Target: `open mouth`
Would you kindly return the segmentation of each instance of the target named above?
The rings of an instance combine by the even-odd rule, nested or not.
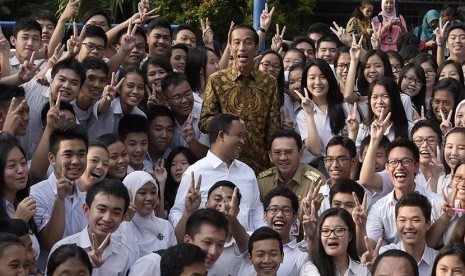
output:
[[[394,174],[394,178],[397,180],[402,181],[406,179],[407,175],[406,173],[399,172]]]
[[[90,172],[90,175],[95,178],[101,178],[102,174],[102,173],[97,171],[94,171]]]
[[[277,230],[275,231],[281,230],[285,227],[286,223],[284,221],[280,220],[275,220],[272,225],[274,230]]]

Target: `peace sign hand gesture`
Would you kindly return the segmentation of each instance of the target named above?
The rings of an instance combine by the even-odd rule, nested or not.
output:
[[[25,99],[23,100],[18,104],[17,105],[17,100],[14,96],[10,103],[9,108],[5,117],[2,131],[3,131],[13,136],[16,136],[17,134],[18,129],[22,120],[21,121],[24,112],[28,113],[27,107],[28,107],[27,103]]]
[[[125,79],[126,78],[122,78],[116,85],[115,74],[115,72],[113,72],[112,75],[111,83],[105,86],[103,92],[103,100],[109,102],[110,102],[113,100],[120,89]]]
[[[201,202],[201,198],[200,189],[202,176],[200,175],[199,174],[198,180],[196,185],[195,186],[195,181],[194,172],[191,172],[191,181],[185,200],[185,208],[186,212],[191,213],[198,209],[200,206]]]
[[[304,90],[305,96],[302,95],[299,91],[295,90],[294,91],[296,94],[301,100],[301,105],[303,109],[308,115],[313,114],[314,108],[314,102],[310,99],[308,90],[305,87]]]
[[[64,161],[62,164],[62,170],[60,178],[58,179],[56,184],[57,186],[57,196],[61,199],[65,199],[65,197],[69,194],[70,194],[73,189],[74,186],[72,181],[66,177],[67,173],[66,163]]]
[[[443,134],[444,135],[451,130],[453,126],[451,122],[452,112],[454,110],[450,110],[449,114],[448,114],[447,118],[446,118],[444,113],[443,113],[442,109],[439,109],[441,118],[442,120],[440,126],[441,131]]]
[[[383,242],[382,238],[379,238],[375,248],[373,250],[370,246],[369,240],[367,236],[365,236],[364,239],[367,250],[361,257],[361,264],[367,267],[371,270],[371,268],[376,258],[378,257],[380,248],[381,248]]]
[[[358,43],[354,34],[352,34],[352,45],[350,49],[350,54],[351,60],[358,61],[360,60],[362,51],[362,46],[361,46],[363,39],[363,34],[361,37]]]
[[[346,104],[346,108],[348,112],[348,114],[346,120],[346,124],[349,131],[349,133],[356,133],[358,132],[359,124],[357,117],[357,104],[355,101],[354,105],[353,112],[352,111],[349,103],[347,101]]]
[[[452,209],[455,208],[455,202],[458,190],[457,187],[454,187],[451,195],[449,199],[445,194],[443,189],[442,191],[442,195],[444,202],[441,208],[444,212],[440,219],[444,222],[450,222],[450,221],[455,215],[455,211]]]
[[[436,150],[436,154],[433,153],[433,152],[428,145],[427,148],[432,158],[431,159],[429,163],[429,166],[433,177],[439,177],[439,175],[443,172],[444,168],[444,167],[441,160],[442,153],[441,155],[441,149],[439,145],[437,145]]]
[[[18,79],[23,82],[27,82],[31,80],[36,74],[42,65],[46,60],[44,58],[39,64],[35,65],[36,52],[34,51],[31,56],[29,60],[25,60],[20,66],[18,74]]]
[[[275,8],[275,7],[272,8],[270,12],[268,12],[268,5],[269,4],[265,3],[265,7],[260,17],[260,27],[264,29],[265,29],[266,32],[269,28],[271,24],[272,15],[273,15]]]
[[[279,32],[279,24],[276,24],[276,33],[274,37],[272,38],[272,42],[271,49],[277,52],[279,52],[282,50],[282,46],[284,37],[285,29],[286,31],[286,26],[283,27],[281,34]]]
[[[379,119],[375,119],[373,123],[371,125],[371,130],[370,134],[372,139],[376,139],[379,141],[387,130],[391,127],[390,116],[391,118],[391,112],[387,113],[387,115],[385,115],[386,110],[383,108],[380,115]]]
[[[352,41],[351,37],[349,33],[347,33],[346,29],[340,26],[334,21],[333,22],[333,26],[330,26],[330,30],[337,36],[342,43],[346,45],[350,45],[351,41]]]
[[[134,49],[136,45],[135,33],[137,29],[137,25],[135,23],[133,27],[133,25],[132,22],[129,22],[129,26],[128,26],[126,34],[121,38],[121,44],[122,50],[125,52],[129,52],[133,50],[131,49]]]
[[[367,219],[367,194],[365,193],[364,195],[362,204],[360,204],[359,200],[355,192],[352,193],[355,204],[356,205],[352,212],[352,217],[357,227],[363,227],[366,225]]]
[[[193,126],[193,118],[192,113],[188,115],[187,124],[183,127],[182,132],[182,136],[186,143],[190,143],[195,137],[195,130]]]
[[[443,45],[445,41],[445,37],[446,29],[450,22],[451,21],[449,21],[444,24],[442,24],[442,20],[439,20],[439,25],[433,32],[436,37],[436,43],[439,45]]]
[[[201,18],[200,21],[202,32],[202,38],[205,45],[206,46],[212,48],[214,39],[214,34],[211,28],[211,22],[207,17],[204,22]]]
[[[379,23],[379,25],[377,29],[372,22],[372,28],[373,32],[370,39],[371,40],[372,48],[375,49],[380,49],[381,34],[382,24],[383,23]]]
[[[162,158],[160,158],[156,163],[154,167],[153,176],[156,180],[158,183],[160,187],[160,190],[162,190],[162,187],[160,186],[163,186],[163,190],[164,192],[164,187],[166,183],[168,174],[166,169],[164,165],[164,159]]]
[[[92,239],[92,251],[88,252],[88,255],[90,260],[93,267],[93,268],[97,268],[103,265],[105,261],[104,259],[103,261],[103,255],[104,251],[107,247],[109,244],[111,236],[111,233],[107,234],[107,235],[103,242],[102,242],[99,247],[98,244],[97,237],[95,233],[92,233],[91,237]]]
[[[323,195],[318,193],[322,182],[320,181],[318,185],[309,189],[307,196],[302,199],[301,203],[301,207],[303,214],[303,220],[302,225],[305,233],[309,240],[312,241],[316,232],[317,214],[318,210],[319,210]]]
[[[47,125],[45,126],[51,130],[52,130],[56,129],[64,120],[64,115],[60,110],[61,96],[61,92],[58,92],[57,99],[55,103],[53,101],[52,97],[49,98],[49,102],[50,106],[49,110],[47,113],[47,121],[46,119]]]
[[[231,217],[237,217],[238,214],[240,210],[239,208],[238,197],[237,198],[238,188],[236,187],[235,186],[231,200],[230,201],[226,194],[222,191],[222,198],[223,202],[221,206],[219,211],[225,214],[228,218]],[[222,190],[222,187],[219,188]]]

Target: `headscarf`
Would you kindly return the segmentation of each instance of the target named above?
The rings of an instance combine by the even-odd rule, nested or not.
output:
[[[382,0],[381,4],[381,8],[382,10],[379,14],[383,16],[384,19],[383,22],[387,22],[392,20],[392,19],[396,17],[396,2],[397,1],[393,0],[393,5],[394,5],[393,9],[391,13],[386,12],[384,8],[386,0]]]
[[[433,32],[435,30],[429,26],[430,22],[434,20],[439,20],[440,15],[438,11],[433,9],[427,12],[424,17],[422,23],[422,28],[420,38],[420,40],[425,41],[435,40],[435,36]]]
[[[458,112],[461,108],[462,107],[465,105],[465,100],[462,100],[457,106],[455,111],[455,115],[454,122],[452,122],[455,126],[456,119],[457,121],[457,116]]]
[[[154,211],[147,216],[141,216],[137,211],[131,221],[133,229],[133,234],[134,234],[140,249],[141,256],[160,249],[164,249],[177,243],[174,237],[174,230],[168,221],[156,217]],[[155,179],[148,173],[144,171],[135,171],[128,174],[123,181],[123,183],[128,189],[132,203],[134,203],[136,195],[139,189],[148,183],[152,183],[158,190],[158,186]]]

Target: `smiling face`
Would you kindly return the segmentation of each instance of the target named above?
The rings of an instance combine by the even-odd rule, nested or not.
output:
[[[394,4],[395,6],[394,0],[385,0],[384,3],[383,7],[384,11],[388,13],[392,13],[394,10]]]
[[[43,19],[36,19],[37,23],[38,22],[42,29],[42,38],[41,36],[42,43],[46,43],[48,44],[53,33],[55,29],[55,26],[53,22],[49,20]]]
[[[68,140],[63,140],[59,142],[59,146],[56,155],[49,153],[49,162],[53,165],[54,169],[55,175],[57,179],[61,178],[63,170],[65,170],[65,177],[72,181],[78,179],[82,175],[86,168],[87,158],[86,160],[87,153],[87,149],[84,141],[79,139],[70,139]]]
[[[145,38],[139,33],[134,34],[136,46],[126,55],[124,62],[125,65],[130,65],[139,66],[146,55],[146,47],[147,49]],[[119,46],[116,47],[119,48]]]
[[[416,77],[415,70],[411,67],[406,73],[401,83],[401,91],[411,97],[418,95],[422,87],[422,84],[417,76]]]
[[[179,31],[173,41],[173,45],[181,43],[186,45],[190,48],[195,48],[196,46],[196,36],[191,30],[187,29],[182,29],[184,30]]]
[[[162,92],[161,85],[161,83],[163,79],[168,73],[166,70],[161,67],[149,64],[147,67],[147,78],[148,84],[151,88],[154,83],[156,92]]]
[[[440,276],[457,276],[464,275],[465,273],[465,264],[462,262],[461,257],[455,254],[451,254],[443,257],[438,261],[435,273],[435,275]]]
[[[432,101],[432,108],[435,116],[439,122],[442,122],[442,118],[440,112],[441,109],[443,113],[446,118],[452,110],[454,108],[455,104],[454,96],[452,92],[447,90],[438,90],[434,92],[434,93]]]
[[[241,72],[250,72],[253,68],[253,62],[259,46],[255,44],[254,37],[252,30],[245,28],[239,28],[232,31],[230,35],[230,50],[236,66]]]
[[[404,206],[399,208],[398,213],[396,220],[397,233],[403,243],[410,246],[414,246],[420,244],[424,244],[425,242],[426,233],[430,226],[430,222],[426,220],[420,208],[416,206]]]
[[[128,133],[126,137],[123,141],[128,153],[129,159],[129,164],[134,167],[137,168],[141,166],[143,167],[143,162],[146,155],[148,151],[148,137],[147,133],[143,132],[131,132],[133,133]]]
[[[253,242],[252,247],[252,251],[250,255],[249,254],[249,259],[253,266],[258,276],[267,275],[276,275],[281,263],[283,262],[283,256],[281,253],[280,248],[279,241],[275,239],[267,239]]]
[[[10,39],[11,43],[15,48],[16,52],[16,56],[19,62],[22,63],[26,60],[29,60],[31,56],[33,51],[37,52],[41,46],[41,33],[37,30],[20,30],[17,35],[16,38],[12,36]]]
[[[75,100],[79,93],[81,86],[81,79],[77,72],[71,69],[60,69],[55,75],[52,79],[50,85],[51,96],[54,101],[56,101],[58,93],[62,94],[61,95],[61,101],[68,102]]]
[[[82,62],[86,57],[91,56],[101,59],[104,57],[105,51],[105,42],[103,38],[101,37],[87,37],[82,40],[82,45],[76,58],[79,62]]]
[[[395,167],[392,167],[387,164],[386,163],[385,168],[394,187],[404,193],[413,192],[415,185],[414,181],[415,175],[418,171],[419,167],[418,163],[414,161],[412,152],[408,148],[402,147],[397,147],[392,149],[388,157],[388,162],[392,160],[401,161],[409,160],[411,161],[409,165],[404,165],[398,162]]]
[[[142,186],[137,192],[134,199],[134,203],[136,212],[140,214],[141,216],[145,216],[150,215],[159,204],[158,192],[156,187],[152,182],[148,182]]]
[[[335,183],[336,180],[344,178],[350,178],[350,174],[352,169],[352,165],[355,165],[356,159],[351,159],[349,151],[344,147],[340,145],[334,145],[327,148],[325,166],[332,183]]]
[[[277,79],[278,79],[280,71],[281,71],[281,65],[279,57],[272,53],[265,55],[262,59],[259,65],[258,69],[263,72],[267,72],[269,73]]]
[[[149,55],[152,56],[167,56],[169,52],[172,42],[170,30],[166,28],[160,28],[162,27],[158,28],[154,28],[148,35]]]
[[[375,79],[379,77],[384,75],[384,65],[381,58],[376,54],[374,54],[367,59],[367,62],[363,71],[365,79],[366,79],[368,83],[370,83]]]
[[[212,191],[212,192],[207,200],[205,207],[209,209],[214,209],[220,211],[220,210],[223,206],[224,202],[223,197],[225,195],[228,200],[232,200],[232,198],[234,190],[230,187],[225,186],[221,186]]]
[[[460,76],[458,72],[456,67],[452,64],[448,64],[446,65],[445,65],[440,73],[439,80],[441,80],[445,78],[453,78],[459,81],[460,81]]]
[[[123,109],[127,108],[131,109],[137,106],[142,102],[145,90],[144,84],[144,80],[142,76],[136,73],[128,73],[125,78],[121,87],[120,94],[121,102],[121,106]]]
[[[125,146],[123,142],[118,141],[108,146],[109,158],[109,162],[108,177],[117,179],[121,179],[125,177],[127,173],[127,169],[129,164],[129,160],[128,153]]]
[[[87,166],[85,171],[83,175],[88,181],[89,187],[92,185],[101,181],[105,178],[108,171],[109,165],[109,155],[107,150],[103,148],[94,146],[89,148],[87,156]]]
[[[449,50],[452,56],[460,56],[464,54],[465,52],[465,30],[463,30],[459,28],[454,28],[456,29],[451,30],[447,38],[446,42],[446,46]]]
[[[25,157],[21,151],[18,147],[13,147],[8,154],[4,171],[4,180],[3,189],[8,192],[12,194],[16,194],[16,192],[26,187],[28,179],[28,175],[29,169]]]
[[[93,100],[93,101],[97,101],[101,95],[108,81],[107,74],[103,70],[95,69],[88,69],[86,72],[86,78],[84,84],[81,89],[80,94]]]
[[[437,133],[431,128],[426,126],[418,129],[413,135],[412,140],[414,141],[420,152],[420,164],[428,165],[431,160],[436,157],[437,147],[439,145]],[[434,153],[432,156],[430,152]]]
[[[455,120],[454,122],[456,127],[464,127],[465,125],[465,104],[463,104],[456,112],[455,116]]]
[[[227,234],[224,229],[217,228],[212,225],[204,223],[200,227],[199,231],[191,238],[188,234],[184,238],[184,242],[193,244],[199,246],[203,251],[207,253],[207,256],[205,260],[205,266],[207,269],[213,266],[213,265],[223,252],[224,246],[226,239]]]
[[[312,97],[318,98],[322,98],[327,97],[329,86],[328,79],[327,81],[326,77],[317,66],[313,66],[311,67],[310,67],[307,73],[307,88],[310,93],[311,93]]]
[[[194,99],[192,90],[190,85],[188,81],[183,81],[177,86],[172,85],[168,86],[165,97],[173,113],[178,120],[181,118],[187,119],[187,118],[192,111],[194,103]]]
[[[292,49],[286,53],[283,59],[283,62],[285,70],[289,70],[290,67],[294,64],[300,63],[304,63],[305,61],[306,60],[302,60],[301,55],[298,54],[298,52],[294,51],[293,52]]]
[[[448,166],[453,170],[460,160],[463,164],[465,161],[465,135],[461,133],[450,133],[447,137],[445,144],[444,155],[445,160]]]
[[[326,218],[322,225],[321,232],[324,232],[330,230],[344,229],[343,233],[340,237],[336,236],[335,231],[331,232],[329,236],[325,237],[321,235],[321,242],[325,251],[328,256],[333,257],[339,257],[347,254],[347,250],[349,242],[352,238],[349,233],[348,226],[339,216],[331,216]]]
[[[271,146],[271,149],[268,154],[271,162],[275,165],[279,172],[285,179],[289,179],[293,177],[300,163],[300,159],[304,149],[299,149],[294,139],[289,137],[279,137],[274,139]]]
[[[375,118],[380,118],[382,111],[385,115],[386,114],[391,111],[391,101],[388,92],[384,86],[379,84],[377,84],[373,87],[370,100],[370,106]]]
[[[455,171],[453,180],[452,185],[453,188],[457,189],[457,199],[461,200],[462,202],[465,201],[465,181],[463,180],[465,177],[465,164],[461,164]],[[461,178],[461,180],[457,180],[460,178]]]
[[[243,124],[238,120],[232,121],[227,133],[222,131],[219,132],[218,139],[221,139],[222,147],[221,145],[224,161],[231,162],[236,159],[239,158],[242,151],[242,147],[244,146],[245,142],[245,130]]]
[[[190,165],[188,160],[184,154],[182,153],[178,153],[173,159],[170,170],[171,175],[174,181],[175,182],[179,184],[181,180],[183,174],[189,166]]]
[[[174,126],[173,121],[170,117],[166,116],[158,116],[150,122],[149,137],[149,145],[151,149],[154,148],[158,152],[163,153],[168,148],[172,141],[174,134]]]
[[[336,75],[338,79],[340,82],[345,83],[347,78],[348,71],[350,63],[350,54],[348,53],[341,53],[339,56],[336,66]]]
[[[16,110],[17,108],[17,115],[16,119],[18,120],[18,126],[13,134],[13,136],[23,136],[27,134],[27,129],[28,123],[30,119],[29,113],[30,109],[24,97],[16,97],[16,101],[15,102],[11,101],[10,104],[12,106],[6,106],[4,110],[0,110],[0,128],[3,128],[3,125],[7,117],[8,109],[9,107],[14,108],[11,110]],[[24,104],[18,110],[18,108],[24,100]]]
[[[175,48],[177,49],[172,49],[170,60],[170,63],[173,68],[174,69],[181,73],[184,73],[187,59],[187,54],[183,49]]]
[[[268,226],[280,234],[283,244],[287,244],[290,240],[290,230],[292,226],[296,219],[296,211],[292,207],[292,201],[288,197],[280,196],[274,196],[270,201],[268,209],[273,209],[274,206],[279,208],[278,212],[274,214],[269,210],[265,210],[265,220]],[[283,208],[292,210],[292,213],[283,212]]]
[[[334,63],[334,59],[337,52],[337,43],[329,41],[321,41],[319,47],[317,51],[317,57],[321,59],[324,59],[328,64],[332,64]]]

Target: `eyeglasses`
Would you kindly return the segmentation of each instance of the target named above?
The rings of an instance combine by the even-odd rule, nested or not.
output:
[[[392,168],[396,168],[399,164],[402,164],[403,167],[408,167],[412,164],[414,160],[411,158],[403,158],[405,159],[395,160],[388,160],[387,162],[388,166]]]
[[[422,82],[414,77],[412,76],[405,76],[404,78],[407,82],[411,84],[412,83],[416,85],[417,86],[421,86],[422,84]]]
[[[97,45],[90,43],[81,43],[86,46],[87,50],[92,51],[95,49],[99,52],[101,52],[105,50],[105,47]]]
[[[463,182],[465,179],[462,175],[454,175],[453,178],[454,181],[459,182]]]
[[[271,205],[273,206],[269,206],[266,210],[270,215],[275,215],[279,213],[280,210],[284,215],[290,216],[294,214],[295,213],[293,209],[292,208],[287,206],[282,207],[275,205]]]
[[[426,141],[428,145],[433,145],[439,142],[437,137],[429,136],[431,137],[417,137],[413,139],[413,142],[418,146],[422,145],[424,142],[425,141]]]
[[[268,69],[272,68],[277,71],[279,71],[281,69],[281,65],[279,64],[272,64],[268,62],[260,62],[260,66],[261,64],[265,69],[269,70]]]
[[[272,155],[279,158],[279,157],[284,156],[284,157],[288,157],[292,155],[293,155],[294,151],[295,150],[286,150],[282,151],[272,151]]]
[[[337,69],[340,70],[349,69],[350,63],[337,63],[336,66]]]
[[[333,229],[329,229],[325,228],[326,229],[321,229],[320,233],[322,237],[327,237],[331,236],[331,233],[335,233],[333,234],[337,237],[342,237],[344,234],[347,229],[348,231],[348,228],[344,228],[340,227],[340,228]]]
[[[175,101],[176,102],[181,102],[183,98],[184,99],[188,99],[192,97],[193,93],[193,91],[189,91],[191,92],[186,92],[186,93],[182,95],[178,95],[171,97],[167,97],[170,99]]]
[[[335,160],[338,164],[341,164],[346,162],[351,158],[345,157],[339,157],[335,158],[331,157],[327,157],[323,158],[324,162],[324,163],[328,164],[332,164]]]

